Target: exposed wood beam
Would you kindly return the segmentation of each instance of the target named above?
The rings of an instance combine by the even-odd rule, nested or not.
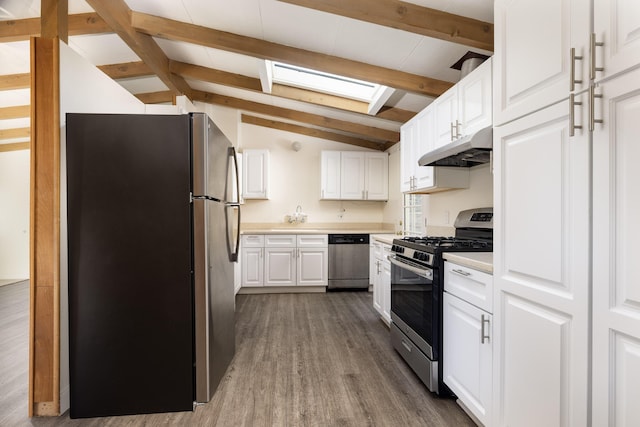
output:
[[[1,129],[0,130],[0,140],[8,139],[21,138],[30,137],[31,134],[29,126],[24,128]]]
[[[394,143],[399,141],[399,133],[394,131],[387,130],[323,116],[274,106],[206,92],[194,90],[194,100],[252,112],[261,114],[274,116],[322,127],[360,135],[381,141]]]
[[[30,142],[21,142],[17,143],[14,143],[0,144],[0,152],[5,152],[23,150],[30,149]]]
[[[389,107],[383,106],[380,110],[376,115],[376,117],[398,122],[405,123],[416,115],[418,113],[412,111]]]
[[[7,119],[26,118],[30,117],[30,105],[24,105],[22,106],[16,106],[4,107],[0,108],[0,119]]]
[[[0,75],[0,90],[11,90],[29,88],[31,83],[30,80],[30,73],[22,73],[20,74]]]
[[[381,25],[481,49],[493,51],[494,28],[492,23],[485,22],[397,0],[279,0],[283,2]]]
[[[131,26],[140,32],[150,35],[172,40],[182,41],[251,56],[264,59],[275,60],[341,75],[378,83],[392,87],[436,97],[451,87],[452,83],[342,58],[278,44],[271,42],[159,17],[138,12],[131,11]],[[92,4],[98,0],[89,0]]]
[[[271,120],[253,116],[242,114],[241,121],[245,123],[279,130],[283,131],[296,133],[324,139],[331,140],[348,144],[377,150],[384,151],[384,145],[378,143],[363,139],[313,128]]]
[[[154,74],[150,67],[145,63],[141,61],[133,62],[98,66],[98,68],[113,79],[129,78],[146,76]]]
[[[271,95],[317,105],[326,106],[367,115],[368,109],[368,103],[325,93],[308,90],[280,84],[273,84],[272,88]]]
[[[24,41],[32,37],[40,36],[41,26],[40,18],[30,18],[26,19],[0,21],[0,42]],[[79,35],[105,33],[111,33],[113,32],[103,19],[99,17],[96,13],[73,14],[68,16],[68,33],[70,36]]]
[[[263,93],[259,79],[243,75],[191,64],[170,60],[170,71],[183,77],[244,89]]]
[[[191,89],[183,78],[169,72],[169,60],[160,47],[151,36],[137,32],[130,24],[130,16],[132,12],[123,0],[87,0],[87,2],[140,58],[142,59],[174,94],[179,95],[185,95],[191,99]]]
[[[153,104],[173,102],[176,96],[170,91],[158,91],[160,92],[139,93],[134,95],[141,101],[146,104]],[[196,92],[192,91],[192,95]]]

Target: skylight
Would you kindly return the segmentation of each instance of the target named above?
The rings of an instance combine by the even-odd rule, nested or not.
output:
[[[267,75],[269,80],[265,86],[270,89],[273,83],[310,90],[329,94],[364,102],[369,104],[369,114],[376,114],[378,109],[382,106],[393,92],[391,88],[378,84],[320,71],[274,61],[265,61]]]

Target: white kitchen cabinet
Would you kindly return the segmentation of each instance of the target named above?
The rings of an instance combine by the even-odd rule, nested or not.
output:
[[[264,286],[264,235],[243,235],[241,239],[241,287],[260,287]]]
[[[242,180],[243,196],[244,199],[269,199],[269,194],[268,190],[269,184],[269,151],[261,149],[244,149],[242,158],[243,160],[242,172],[243,176]]]
[[[390,313],[391,309],[390,304],[391,293],[390,286],[390,274],[391,266],[387,257],[391,252],[391,246],[387,244],[376,241],[373,244],[373,255],[370,259],[370,263],[373,276],[372,282],[373,286],[373,304],[374,308],[380,315],[383,320],[389,325],[391,320]]]
[[[470,412],[484,425],[488,426],[493,425],[491,421],[492,389],[492,357],[493,353],[491,340],[492,334],[492,315],[445,291],[443,299],[443,375],[445,384],[451,389]]]
[[[435,111],[434,126],[435,137],[434,137],[433,149],[440,147],[460,138],[474,133],[479,130],[492,125],[492,59],[489,58],[455,85],[435,100],[431,107]]]
[[[350,200],[365,200],[365,157],[363,152],[341,152],[341,182],[340,186],[341,192],[340,198]]]
[[[589,280],[590,139],[586,129],[578,129],[573,137],[569,136],[569,101],[564,101],[494,129],[494,271],[495,365],[496,405],[494,421],[496,425],[587,425],[588,362],[589,358]],[[576,120],[585,124],[585,108],[575,106]],[[587,96],[583,93],[575,99],[587,106]]]
[[[346,200],[388,200],[388,153],[366,152],[336,151],[323,151],[321,155],[321,199]]]
[[[341,171],[341,153],[338,151],[321,151],[321,199],[340,199]]]
[[[557,102],[569,98],[571,71],[575,71],[575,80],[583,81],[574,85],[575,91],[580,91],[588,88],[588,71],[590,14],[591,0],[522,0],[518,1],[496,0],[494,4],[495,27],[494,80],[494,125],[500,125]],[[634,1],[613,2],[602,0],[612,6],[624,3],[631,5]],[[575,49],[575,57],[582,57],[572,61],[571,48]],[[544,30],[539,26],[544,22]]]
[[[326,286],[328,281],[328,235],[290,235],[269,234],[265,235],[242,235],[242,287],[280,287],[303,286]]]
[[[400,188],[403,193],[412,191],[414,187],[415,172],[418,166],[417,162],[419,155],[416,149],[418,128],[418,118],[416,116],[401,126],[401,139],[400,144],[401,154]]]
[[[640,57],[640,15],[640,4],[635,0],[618,1],[604,0],[593,0],[594,8],[593,14],[595,41],[603,46],[596,46],[595,66],[603,70],[595,72],[595,80],[599,81],[613,76],[637,65]]]
[[[604,97],[595,103],[596,118],[604,120],[601,124],[596,123],[593,138],[593,289],[593,425],[625,426],[640,425],[640,407],[637,402],[640,382],[640,263],[640,249],[637,243],[640,238],[640,192],[637,187],[640,182],[640,170],[637,165],[640,148],[638,137],[640,133],[640,68],[598,85],[595,90]]]
[[[484,425],[492,425],[493,357],[493,319],[492,315],[493,279],[490,274],[451,262],[445,261],[444,266],[443,329],[443,374],[445,383],[472,414]]]

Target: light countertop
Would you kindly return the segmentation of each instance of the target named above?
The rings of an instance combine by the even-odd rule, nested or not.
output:
[[[394,234],[386,233],[384,234],[371,234],[371,239],[374,240],[390,245],[394,244],[393,243],[393,239],[397,238],[401,238],[402,237]]]
[[[488,273],[493,274],[493,252],[444,252],[443,256],[445,260],[464,266]]]

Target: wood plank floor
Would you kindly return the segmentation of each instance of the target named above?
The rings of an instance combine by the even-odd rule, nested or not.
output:
[[[241,295],[237,296],[237,354],[212,401],[189,412],[72,420],[66,414],[56,418],[27,418],[26,413],[26,374],[17,376],[24,379],[24,384],[10,383],[14,394],[0,396],[0,425],[67,426],[148,426],[165,425],[200,426],[474,426],[472,422],[452,400],[437,398],[423,386],[390,345],[388,328],[381,322],[372,307],[371,294],[364,292],[341,292],[322,294],[287,294]],[[1,386],[5,390],[5,351],[10,349],[5,340],[4,304],[0,315],[2,351]],[[20,337],[10,346],[26,346],[26,337]],[[26,350],[20,350],[14,358],[23,360],[26,368]],[[0,293],[0,301],[5,301],[5,294]],[[21,407],[17,413],[9,407]]]

